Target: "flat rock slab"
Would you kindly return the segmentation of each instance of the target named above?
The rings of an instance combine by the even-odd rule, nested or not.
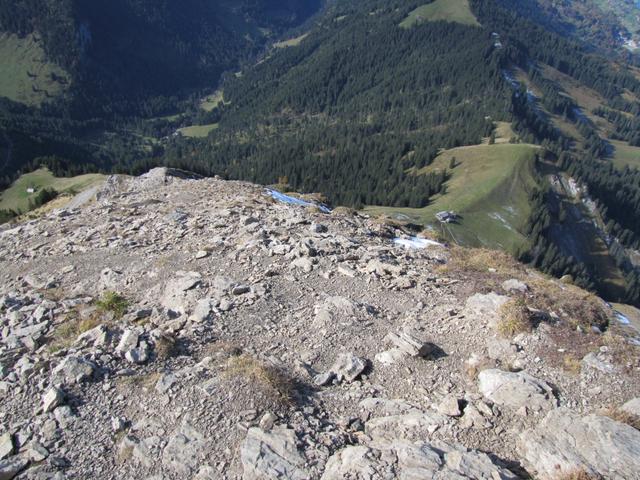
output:
[[[536,428],[523,432],[519,439],[519,448],[523,456],[537,474],[540,480],[551,480],[557,478],[560,474],[582,469],[590,474],[613,480],[639,479],[640,465],[640,432],[629,425],[617,422],[607,417],[596,415],[581,416],[566,408],[559,408],[548,413]]]
[[[53,376],[61,380],[66,384],[80,383],[91,378],[94,372],[95,368],[94,364],[81,358],[73,356],[68,356],[55,368],[53,370]]]
[[[481,394],[489,400],[499,405],[509,407],[515,410],[525,407],[536,412],[549,410],[557,406],[557,400],[554,395],[552,388],[546,383],[524,372],[508,372],[497,369],[489,369],[481,371],[478,377],[478,384]]]
[[[405,414],[385,416],[372,419],[367,422],[365,426],[365,433],[375,441],[394,441],[398,439],[410,441],[416,441],[422,439],[427,438],[432,434],[446,422],[446,418],[441,414],[434,412],[411,411]]]
[[[518,477],[508,470],[493,463],[488,455],[456,445],[439,442],[435,443],[394,441],[386,446],[378,448],[373,448],[366,446],[352,446],[344,448],[329,458],[321,480],[366,479],[390,479],[394,478],[410,480],[429,479],[461,479],[516,480]]]
[[[356,380],[365,369],[367,365],[366,360],[365,360],[350,353],[346,353],[338,356],[330,371],[335,373],[339,377],[343,378],[349,382]]]
[[[304,470],[305,461],[297,448],[297,440],[294,430],[281,426],[277,426],[267,433],[258,427],[249,429],[247,436],[240,449],[240,455],[243,468],[243,480],[263,480],[272,479],[305,480],[310,478],[309,474]]]

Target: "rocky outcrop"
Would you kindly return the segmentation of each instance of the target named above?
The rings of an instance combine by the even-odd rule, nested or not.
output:
[[[305,461],[297,448],[297,439],[294,431],[285,427],[276,427],[267,433],[259,428],[250,429],[240,449],[240,455],[243,467],[243,480],[264,480],[278,478],[284,478],[292,480],[305,480],[310,478],[308,472],[304,471]]]
[[[524,458],[541,480],[553,480],[562,474],[583,470],[589,474],[615,480],[623,480],[637,478],[640,471],[640,432],[628,425],[617,422],[609,418],[593,414],[582,416],[566,408],[559,408],[548,413],[538,426],[522,433],[519,440],[521,450]]]
[[[441,442],[433,443],[396,441],[380,448],[372,448],[365,446],[351,446],[339,451],[329,459],[322,480],[340,480],[349,478],[360,479],[379,479],[390,478],[413,479],[452,479],[456,478],[514,480],[519,478],[508,470],[495,464],[486,454]]]
[[[481,371],[478,378],[478,388],[484,397],[497,404],[517,410],[522,408],[536,412],[547,411],[557,406],[557,402],[552,389],[548,384],[524,372],[506,372],[495,368]]]

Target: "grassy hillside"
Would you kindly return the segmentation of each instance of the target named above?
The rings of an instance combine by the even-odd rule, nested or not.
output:
[[[20,38],[16,35],[10,34],[0,34],[0,63],[2,67],[2,73],[0,77],[0,96],[6,97],[14,101],[31,106],[38,106],[50,98],[54,98],[64,92],[68,85],[69,76],[63,69],[52,63],[47,61],[40,40],[33,35],[29,35],[24,38]]]
[[[210,132],[218,128],[220,126],[217,124],[210,124],[208,125],[197,125],[181,128],[178,130],[184,137],[191,138],[206,138]]]
[[[224,92],[221,88],[212,94],[206,97],[201,101],[200,106],[202,109],[208,112],[213,111],[217,107],[222,104],[227,104],[224,97]]]
[[[0,210],[7,209],[18,211],[27,211],[29,204],[29,199],[33,197],[43,188],[52,188],[61,193],[67,193],[74,194],[86,189],[103,181],[105,177],[99,174],[90,174],[67,178],[60,178],[56,177],[47,169],[43,168],[28,174],[23,175],[13,183],[11,187],[1,193],[0,200]],[[32,188],[36,191],[33,193],[28,193],[28,188]]]
[[[404,28],[409,28],[426,21],[437,21],[441,20],[460,23],[465,25],[480,26],[480,24],[472,12],[470,8],[468,0],[435,0],[434,2],[419,7],[411,12],[407,18],[399,25]]]
[[[535,185],[532,170],[534,157],[539,148],[528,144],[497,144],[462,147],[442,152],[433,164],[420,171],[420,174],[449,168],[454,157],[456,166],[450,171],[451,177],[446,186],[446,192],[435,197],[430,205],[421,209],[410,209],[379,207],[367,207],[367,212],[375,214],[380,213],[433,226],[458,243],[475,246],[500,247],[512,250],[521,244],[525,238],[517,231],[529,216],[528,193]],[[461,216],[460,223],[441,226],[433,217],[441,210],[453,210]]]
[[[626,142],[610,140],[610,142],[614,148],[614,152],[612,158],[615,166],[619,168],[623,168],[626,166],[640,168],[640,147],[633,147]]]
[[[300,45],[300,43],[310,34],[306,33],[297,37],[283,41],[275,43],[272,45],[276,48],[284,48],[296,46]]]

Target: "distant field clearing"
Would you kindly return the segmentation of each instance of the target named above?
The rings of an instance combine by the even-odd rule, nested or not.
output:
[[[621,168],[628,166],[634,168],[640,168],[640,147],[635,147],[630,145],[626,142],[610,140],[610,143],[614,146],[615,150],[613,156],[613,162],[616,167]]]
[[[297,46],[310,34],[306,33],[304,34],[299,36],[291,39],[275,43],[274,42],[274,47],[277,48],[284,48]]]
[[[471,10],[468,0],[435,0],[434,2],[419,7],[411,12],[408,16],[400,25],[403,28],[410,28],[425,21],[446,21],[459,23],[472,26],[481,26]]]
[[[52,63],[47,61],[40,41],[33,34],[20,39],[17,35],[0,34],[0,63],[1,67],[0,82],[0,95],[17,102],[32,106],[39,106],[44,102],[60,95],[68,88],[70,80],[69,76],[63,69]]]
[[[211,132],[220,126],[216,123],[217,124],[201,125],[197,125],[178,129],[178,132],[182,134],[184,137],[193,138],[206,138],[209,134]]]
[[[90,174],[67,178],[55,177],[46,167],[24,175],[19,178],[6,190],[0,194],[0,210],[4,209],[19,210],[23,212],[28,209],[30,199],[35,197],[39,191],[45,188],[52,188],[61,193],[66,193],[73,195],[98,184],[105,180],[105,176],[98,174]]]
[[[224,93],[221,88],[212,94],[206,97],[201,101],[200,106],[205,111],[209,112],[213,110],[217,107],[223,104],[228,105],[230,102],[225,101],[224,97]]]

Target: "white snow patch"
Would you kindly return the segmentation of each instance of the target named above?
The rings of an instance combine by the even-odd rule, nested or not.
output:
[[[624,325],[630,325],[631,322],[630,321],[625,315],[618,311],[615,311],[614,313],[616,317],[616,318],[619,322],[620,323]]]
[[[494,212],[489,214],[489,217],[502,223],[504,227],[511,231],[515,231],[512,227],[503,216],[496,212]]]
[[[287,204],[307,207],[311,206],[314,207],[318,207],[322,212],[326,213],[330,213],[331,211],[329,208],[323,205],[310,202],[297,198],[290,196],[274,190],[267,190],[268,194],[277,201]]]
[[[398,237],[393,240],[395,245],[403,247],[407,249],[423,249],[429,246],[443,246],[443,244],[435,241],[422,238],[418,237],[400,238]]]

